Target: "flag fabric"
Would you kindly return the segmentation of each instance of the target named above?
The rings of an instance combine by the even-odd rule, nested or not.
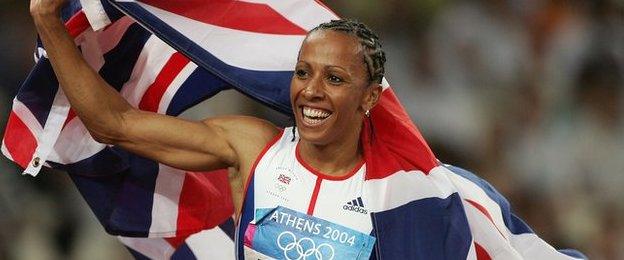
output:
[[[42,46],[39,42],[35,54],[36,64],[15,97],[2,144],[3,154],[24,168],[26,174],[36,175],[44,164],[67,172],[107,232],[117,236],[136,253],[157,259],[168,258],[173,255],[206,254],[207,247],[194,247],[185,240],[198,241],[211,236],[221,237],[220,242],[233,247],[233,208],[226,169],[210,173],[184,172],[129,153],[118,148],[95,142],[81,122],[70,109],[68,102],[58,87],[58,83]],[[129,18],[105,2],[95,4],[87,1],[84,9],[78,1],[72,1],[62,12],[67,28],[86,60],[110,85],[118,90],[131,104],[144,110],[173,115],[177,115],[197,103],[229,87],[227,83],[193,63]],[[107,14],[104,19],[96,14],[103,12]],[[100,31],[93,31],[91,26],[99,26]]]
[[[308,0],[199,1],[136,0],[83,0],[81,5],[74,1],[66,13],[68,28],[87,61],[133,105],[144,110],[175,115],[222,90],[233,88],[283,113],[290,114],[289,84],[299,47],[307,32],[318,24],[338,17],[320,2]],[[233,248],[234,224],[231,220],[232,206],[226,171],[213,174],[183,172],[137,156],[120,149],[95,142],[70,110],[66,99],[59,88],[47,59],[41,58],[16,97],[3,142],[2,152],[25,169],[25,173],[36,175],[42,164],[68,171],[80,191],[108,232],[119,236],[137,258],[200,258],[212,253],[200,249],[229,242]],[[415,216],[431,219],[426,206],[440,199],[460,216],[455,223],[463,233],[448,232],[448,237],[434,231],[443,251],[467,259],[494,259],[507,256],[518,258],[583,256],[571,251],[557,251],[538,237],[520,220],[513,215],[506,200],[484,181],[466,171],[439,163],[384,78],[381,100],[371,112],[371,121],[366,121],[362,137],[367,168],[367,181],[380,192],[374,218],[391,226]],[[377,257],[414,257],[422,248],[415,246],[428,238],[416,231],[428,222],[408,221],[411,225],[400,235],[378,232],[378,239],[389,243],[377,246]],[[407,205],[407,213],[396,213]],[[37,52],[45,58],[45,49]]]
[[[136,259],[234,259],[234,244],[232,235],[234,234],[234,220],[230,218],[217,228],[203,230],[188,236],[181,236],[170,238],[154,238],[132,237],[119,237],[119,239]]]

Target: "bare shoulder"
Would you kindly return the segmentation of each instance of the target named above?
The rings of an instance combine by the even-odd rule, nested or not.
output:
[[[222,116],[220,117],[209,118],[202,121],[206,125],[214,126],[219,129],[221,135],[226,139],[228,143],[237,155],[239,166],[244,166],[254,160],[264,147],[281,132],[279,128],[270,122],[259,118],[247,116]]]

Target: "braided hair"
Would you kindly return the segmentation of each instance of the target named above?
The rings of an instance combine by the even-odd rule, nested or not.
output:
[[[364,59],[369,75],[369,82],[373,82],[381,84],[385,71],[384,67],[386,60],[385,54],[382,48],[381,44],[377,35],[365,25],[362,23],[357,21],[345,19],[346,20],[333,20],[329,22],[323,23],[312,29],[309,33],[319,30],[329,30],[341,32],[355,36],[359,41],[364,50]]]

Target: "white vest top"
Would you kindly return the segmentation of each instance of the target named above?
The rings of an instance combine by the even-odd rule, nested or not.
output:
[[[261,154],[253,173],[254,197],[254,212],[258,209],[274,208],[281,206],[356,230],[365,234],[370,234],[372,227],[371,217],[366,206],[366,201],[362,199],[365,173],[365,165],[363,161],[343,177],[335,177],[326,175],[314,169],[303,160],[298,149],[299,139],[297,133],[293,142],[292,128],[286,128],[279,139]]]

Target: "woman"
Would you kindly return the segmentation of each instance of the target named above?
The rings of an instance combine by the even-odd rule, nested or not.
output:
[[[483,255],[486,251],[496,253],[493,257],[505,258],[527,256],[513,248],[509,233],[484,244],[476,244],[481,233],[493,234],[497,229],[495,225],[480,233],[469,219],[480,213],[465,212],[459,193],[469,194],[447,176],[451,172],[442,167],[428,177],[410,175],[406,180],[429,178],[420,183],[389,181],[372,181],[364,161],[364,141],[372,132],[362,130],[369,112],[380,99],[385,57],[376,36],[362,24],[349,21],[335,21],[321,25],[308,34],[301,47],[291,84],[291,101],[297,127],[282,130],[261,119],[238,116],[220,117],[194,122],[138,110],[131,106],[92,69],[84,61],[59,18],[59,12],[64,0],[31,0],[31,14],[58,79],[73,108],[94,138],[100,142],[116,145],[140,155],[180,169],[203,171],[228,167],[235,167],[247,183],[242,208],[237,210],[239,225],[237,241],[238,256],[252,258],[323,259],[412,258],[463,258]],[[445,199],[399,205],[386,203],[402,191],[402,185],[418,190],[420,185]],[[555,250],[546,248],[544,256],[558,255]]]

